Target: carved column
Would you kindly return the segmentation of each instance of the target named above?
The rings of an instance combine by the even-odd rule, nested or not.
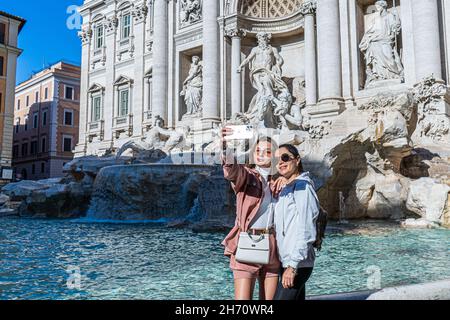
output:
[[[241,37],[245,37],[246,31],[235,28],[226,30],[226,35],[231,38],[232,43],[231,68],[231,97],[232,115],[235,115],[237,113],[242,112],[242,77],[240,72],[238,72],[238,68],[241,63]]]
[[[116,54],[115,50],[117,50],[116,46],[117,40],[117,29],[119,21],[116,15],[114,15],[106,19],[104,26],[105,30],[105,42],[107,50],[106,57],[106,79],[112,79],[112,81],[107,81],[105,84],[105,92],[103,104],[103,107],[106,108],[103,112],[102,120],[104,120],[104,131],[103,136],[110,138],[107,140],[113,140],[112,135],[114,116],[114,101],[115,89],[113,83],[116,79],[116,72],[114,67],[116,60]]]
[[[220,121],[220,63],[219,59],[220,49],[220,42],[218,18],[219,12],[219,1],[209,1],[208,4],[203,7],[203,59],[204,63],[203,74],[204,83],[203,88],[203,122],[208,123]]]
[[[153,92],[152,94],[153,118],[158,115],[167,123],[168,110],[167,109],[168,101],[167,97],[168,93],[168,30],[168,0],[154,0],[154,32],[153,55]]]
[[[318,49],[319,85],[319,106],[316,108],[317,114],[332,115],[338,115],[343,105],[342,90],[341,46],[340,29],[339,0],[321,0],[317,2],[317,27]]]
[[[304,29],[305,39],[305,83],[306,89],[305,93],[306,97],[306,105],[309,106],[315,105],[317,102],[317,74],[316,49],[316,38],[315,23],[316,1],[308,1],[303,4],[302,9],[302,14],[304,15],[305,23]]]
[[[420,81],[424,78],[432,75],[432,73],[437,80],[442,80],[442,67],[440,41],[439,19],[438,8],[438,0],[421,0],[419,1],[412,1],[413,24],[414,42],[416,77],[416,82]]]
[[[133,135],[138,136],[142,135],[143,112],[144,108],[144,68],[145,62],[144,58],[145,44],[145,23],[147,19],[148,9],[147,4],[144,2],[138,5],[134,5],[132,12],[133,20],[134,18],[135,38],[135,47],[134,62],[135,60],[134,69],[135,80],[134,87],[134,93],[132,97],[133,101],[132,108],[130,112],[133,116]]]
[[[90,50],[92,34],[92,30],[90,25],[85,25],[82,30],[78,34],[81,40],[82,44],[82,56],[80,86],[80,91],[82,95],[80,95],[80,113],[79,124],[80,122],[79,131],[79,140],[78,144],[75,149],[75,157],[86,156],[87,141],[88,119],[89,94],[88,94],[90,62]]]

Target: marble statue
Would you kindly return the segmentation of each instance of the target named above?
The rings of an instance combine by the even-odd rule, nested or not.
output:
[[[181,4],[180,17],[181,23],[183,26],[191,24],[200,20],[201,20],[202,16],[202,5],[201,0],[181,0]]]
[[[302,113],[302,109],[305,105],[303,104],[302,106],[295,104],[290,105],[290,109],[280,108],[275,109],[274,114],[279,117],[281,124],[281,132],[284,132],[292,130],[298,130],[305,131],[304,117]]]
[[[135,153],[139,153],[150,150],[160,150],[168,154],[175,148],[181,146],[185,138],[183,134],[174,130],[166,129],[164,127],[164,120],[159,116],[155,116],[155,124],[152,129],[150,129],[141,141],[130,141],[126,143],[118,150],[116,154],[116,158],[120,158],[125,152],[131,149]]]
[[[373,24],[366,32],[360,44],[360,50],[365,54],[366,68],[366,87],[369,87],[375,81],[382,80],[399,79],[403,80],[404,76],[404,69],[396,47],[396,38],[399,34],[401,29],[401,22],[396,12],[392,13],[387,10],[387,1],[377,1],[375,4],[377,11]]]
[[[185,103],[187,108],[187,115],[201,115],[202,109],[202,97],[203,85],[202,66],[199,56],[192,56],[192,62],[188,77],[185,80],[183,84],[183,89],[179,96],[184,96]]]
[[[276,48],[272,47],[269,43],[271,38],[271,34],[264,32],[257,33],[258,46],[254,48],[246,59],[242,62],[237,71],[240,73],[246,65],[249,65],[250,73],[250,80],[253,87],[257,90],[257,94],[253,98],[249,106],[249,109],[245,116],[251,123],[257,123],[262,126],[275,128],[277,125],[277,121],[273,114],[274,108],[274,98],[278,98],[280,94],[284,96],[290,95],[288,87],[281,77],[282,67],[284,63],[283,59]]]

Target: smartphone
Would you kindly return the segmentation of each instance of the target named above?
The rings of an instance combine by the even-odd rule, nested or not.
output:
[[[253,138],[255,133],[254,131],[254,127],[251,125],[231,125],[226,127],[232,129],[233,133],[234,134],[225,137],[225,141],[240,140],[249,140]]]

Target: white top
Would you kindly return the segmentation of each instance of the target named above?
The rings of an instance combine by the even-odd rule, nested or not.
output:
[[[315,253],[313,244],[316,240],[316,224],[319,213],[320,207],[313,183],[310,177],[309,173],[304,173],[294,181],[289,184],[281,191],[278,201],[275,206],[275,223],[278,251],[283,267],[304,268],[313,267],[315,260]]]
[[[266,169],[267,168],[261,168],[257,167],[256,170],[260,173],[263,178],[263,188],[264,194],[262,202],[260,207],[255,217],[250,225],[250,229],[266,229],[268,225],[268,220],[270,216],[269,228],[273,227],[274,223],[274,217],[273,213],[271,214],[272,207],[272,203],[273,199],[269,184],[267,181],[270,172],[270,168]]]

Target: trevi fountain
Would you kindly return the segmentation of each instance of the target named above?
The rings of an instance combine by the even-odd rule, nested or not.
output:
[[[226,125],[251,125],[259,135],[269,135],[279,143],[290,143],[298,146],[306,170],[311,172],[323,207],[328,211],[331,221],[323,252],[319,253],[318,266],[309,288],[309,294],[324,294],[367,289],[366,279],[375,271],[382,275],[380,287],[449,279],[450,247],[450,93],[448,85],[448,26],[438,17],[450,15],[450,8],[436,0],[369,1],[301,0],[279,1],[218,1],[209,7],[209,1],[156,1],[132,1],[134,27],[153,21],[153,76],[151,122],[137,136],[126,130],[105,129],[98,136],[82,128],[76,158],[65,166],[66,177],[39,181],[22,181],[4,186],[0,197],[2,224],[10,227],[0,231],[1,244],[11,242],[9,248],[0,244],[6,257],[26,251],[36,259],[46,260],[35,275],[37,281],[49,270],[57,270],[55,278],[64,279],[66,265],[80,266],[85,285],[77,292],[58,287],[58,280],[50,281],[34,292],[26,283],[30,261],[22,261],[15,277],[25,285],[20,289],[0,279],[0,297],[77,298],[227,299],[232,297],[231,277],[219,242],[235,221],[235,197],[222,172],[220,156],[222,151],[218,133]],[[179,13],[168,17],[177,27],[175,40],[192,38],[192,42],[203,47],[187,50],[174,87],[160,86],[169,75],[161,71],[160,41],[167,41],[157,24],[168,16],[162,9]],[[89,54],[89,28],[96,24],[86,22],[81,32],[84,60]],[[33,246],[34,242],[61,256],[60,261]],[[85,1],[84,13],[98,10]],[[15,264],[8,262],[5,273],[12,272]],[[134,58],[144,57],[135,47]],[[246,146],[237,145],[244,156]],[[95,146],[103,152],[91,152]],[[134,90],[140,89],[136,79]],[[94,62],[85,66],[94,69]]]

